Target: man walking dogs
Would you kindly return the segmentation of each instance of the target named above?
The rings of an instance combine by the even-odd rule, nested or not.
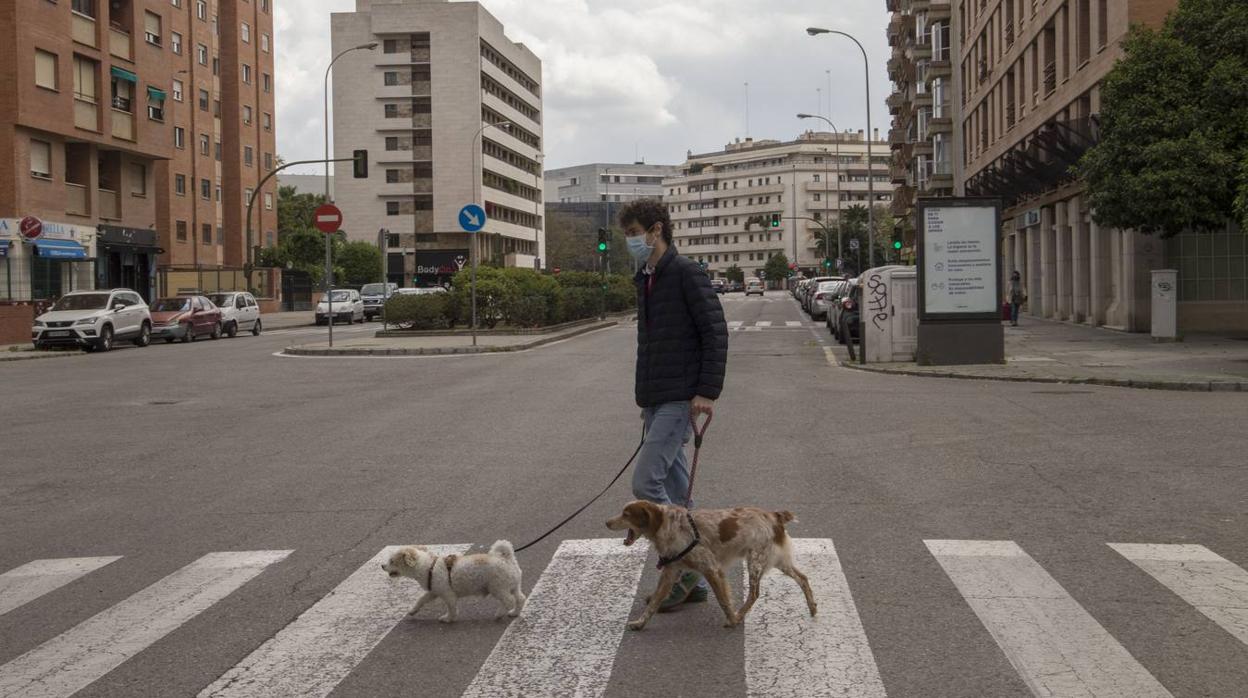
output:
[[[692,433],[692,420],[703,414],[711,415],[723,387],[729,337],[722,307],[706,273],[693,261],[677,254],[672,242],[671,223],[667,207],[656,199],[641,199],[624,206],[618,217],[624,230],[629,251],[641,266],[635,278],[638,290],[638,341],[635,381],[636,404],[641,407],[647,433],[633,474],[632,489],[638,499],[688,507],[689,467],[684,447]],[[697,574],[687,573],[680,579],[659,610],[669,610],[685,602],[706,601],[707,585]]]

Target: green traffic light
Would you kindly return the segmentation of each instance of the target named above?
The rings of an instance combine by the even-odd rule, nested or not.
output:
[[[602,242],[598,243],[598,251],[601,252],[605,252],[607,249],[607,245],[605,242]]]
[[[893,244],[894,249],[899,250],[902,248],[902,243],[899,241],[895,241]]]

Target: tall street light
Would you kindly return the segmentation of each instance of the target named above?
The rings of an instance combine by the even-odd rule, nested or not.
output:
[[[840,138],[839,131],[830,119],[817,115],[800,113],[795,116],[800,119],[815,118],[820,119],[828,124],[833,131],[835,152],[838,167],[837,172],[838,176],[836,189],[838,206],[837,230],[838,246],[838,260],[843,260],[841,217],[840,162],[839,142]],[[825,164],[825,218],[827,218],[827,207],[826,202],[827,190],[826,185],[827,169]],[[826,236],[827,227],[825,223],[825,253],[829,245]]]
[[[379,45],[375,41],[345,49],[333,57],[326,69],[324,81],[324,141],[325,175],[325,199],[328,204],[330,197],[329,162],[331,158],[329,150],[329,76],[334,63],[345,54],[358,50],[373,50]],[[325,298],[327,305],[329,344],[332,348],[334,318],[332,310],[332,260],[331,256],[332,244],[332,235],[327,234],[325,250]]]
[[[507,120],[482,125],[475,135],[470,145],[472,149],[472,185],[471,190],[474,204],[481,198],[478,192],[478,186],[482,178],[482,172],[477,167],[477,156],[481,150],[477,145],[477,141],[482,137],[485,130],[492,127],[496,127],[506,131],[510,130],[512,122]],[[470,233],[471,280],[472,345],[477,346],[477,324],[476,280],[479,252],[480,232]]]
[[[859,41],[851,35],[842,31],[811,27],[806,30],[809,35],[813,36],[821,34],[837,34],[849,38],[860,48],[864,61],[864,70],[866,78],[866,128],[869,201],[868,206],[868,229],[869,267],[874,267],[874,211],[875,201],[873,184],[874,180],[872,153],[872,132],[870,112],[869,63],[865,49]]]

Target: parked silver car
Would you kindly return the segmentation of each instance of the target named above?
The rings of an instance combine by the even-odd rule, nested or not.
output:
[[[315,321],[318,326],[332,322],[356,322],[363,323],[365,319],[363,302],[360,293],[353,289],[335,289],[330,292],[330,301],[332,301],[332,317],[330,317],[330,304],[323,300],[317,304],[315,312]]]
[[[151,340],[152,321],[148,306],[135,291],[128,289],[69,292],[61,297],[48,311],[35,318],[31,332],[32,342],[38,350],[57,346],[75,346],[87,351],[108,351],[113,348],[114,340],[131,340],[138,347],[147,347]]]
[[[810,307],[810,313],[811,319],[819,319],[826,318],[834,298],[839,297],[838,291],[847,285],[846,281],[838,280],[819,282],[811,296]]]
[[[222,315],[221,319],[224,334],[229,337],[235,337],[239,331],[249,331],[253,336],[257,336],[261,333],[262,325],[258,303],[252,294],[243,291],[208,293],[208,298],[220,308]]]

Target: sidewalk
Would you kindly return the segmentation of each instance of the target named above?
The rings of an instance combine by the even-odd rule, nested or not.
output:
[[[260,316],[263,328],[267,330],[283,329],[292,327],[311,326],[315,324],[313,309],[303,311],[265,313]]]
[[[1151,336],[1028,318],[1023,318],[1020,327],[1005,326],[1006,365],[920,366],[914,363],[865,364],[851,363],[844,348],[837,345],[836,355],[840,365],[862,370],[909,375],[971,379],[1057,383],[1078,383],[1138,388],[1201,391],[1248,391],[1248,336],[1189,335],[1182,342],[1154,342]]]
[[[478,334],[476,347],[472,343],[472,336],[467,334],[411,336],[405,337],[363,337],[338,340],[331,349],[326,341],[287,347],[282,353],[290,356],[315,357],[406,356],[474,354],[521,351],[618,324],[618,320],[609,319],[549,333],[510,335]]]

